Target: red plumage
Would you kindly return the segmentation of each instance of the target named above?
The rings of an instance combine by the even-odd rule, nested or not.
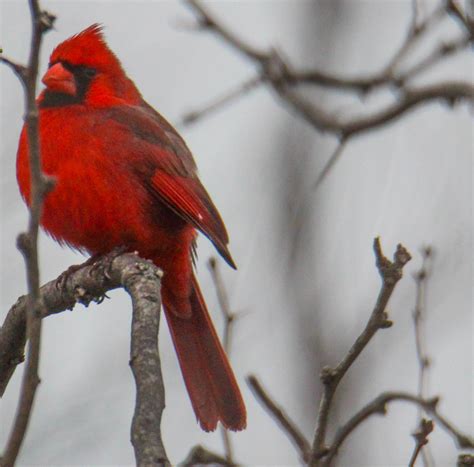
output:
[[[207,236],[230,265],[235,267],[227,247],[228,237],[223,221],[198,177],[194,160],[184,141],[169,123],[144,101],[134,84],[126,75],[118,60],[105,43],[99,25],[94,25],[57,46],[50,58],[50,67],[42,80],[47,86],[38,99],[40,114],[40,141],[43,171],[56,178],[56,187],[45,200],[41,223],[45,230],[58,241],[92,254],[104,254],[117,247],[125,247],[151,260],[164,271],[162,286],[163,305],[187,389],[198,421],[205,431],[213,431],[219,421],[229,429],[240,430],[246,427],[246,411],[237,383],[215,331],[192,269],[192,252],[197,229]],[[21,193],[29,204],[30,184],[27,135],[24,127],[20,139],[17,161],[17,176]]]

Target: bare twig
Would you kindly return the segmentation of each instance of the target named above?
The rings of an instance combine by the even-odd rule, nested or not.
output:
[[[416,0],[412,0],[412,6],[413,12],[411,22],[407,33],[402,44],[381,74],[383,76],[393,77],[396,69],[407,55],[416,45],[423,36],[423,34],[445,17],[445,9],[443,5],[439,5],[426,19],[420,22],[419,19],[418,4]]]
[[[419,397],[425,397],[426,393],[426,384],[427,370],[430,364],[430,359],[426,353],[424,342],[423,328],[422,323],[425,319],[426,311],[426,294],[427,280],[430,273],[428,264],[433,255],[433,249],[429,246],[422,249],[423,262],[421,268],[414,275],[414,279],[416,283],[416,301],[415,308],[413,312],[413,318],[415,337],[416,352],[419,365],[419,370],[418,389],[417,393]],[[420,411],[418,422],[420,422],[423,413]]]
[[[466,14],[456,0],[447,0],[446,6],[448,13],[452,14],[455,18],[461,22],[461,23],[466,29],[472,39],[474,39],[474,20]]]
[[[220,308],[224,318],[223,348],[228,356],[230,353],[231,347],[230,342],[233,325],[236,318],[236,313],[232,312],[230,306],[226,288],[225,288],[216,259],[212,257],[208,260],[208,264],[214,284]],[[225,427],[221,425],[220,429],[223,440],[226,462],[230,465],[234,464],[233,448],[229,431]]]
[[[474,448],[474,441],[454,427],[451,423],[446,423],[445,417],[440,414],[437,408],[439,398],[424,399],[412,394],[401,392],[384,392],[361,409],[354,415],[342,426],[337,431],[332,444],[328,450],[326,455],[321,463],[324,466],[329,466],[336,455],[341,446],[350,434],[362,423],[373,415],[378,414],[386,415],[387,411],[387,404],[396,401],[401,401],[410,403],[422,408],[427,413],[441,426],[451,435],[459,448]]]
[[[426,294],[427,280],[430,273],[428,264],[433,255],[433,249],[429,246],[422,248],[422,254],[423,262],[420,270],[415,273],[414,277],[416,284],[416,291],[415,308],[413,312],[413,318],[415,337],[416,352],[419,366],[418,389],[417,393],[420,398],[425,397],[427,386],[428,368],[430,364],[430,359],[426,353],[424,342],[424,330],[422,324],[425,318],[426,312]],[[427,445],[421,452],[424,466],[428,467],[434,464],[431,453]],[[423,417],[423,408],[419,407],[417,422],[418,426],[422,423]]]
[[[463,37],[442,43],[435,48],[424,58],[402,73],[400,75],[397,79],[400,84],[406,83],[413,78],[441,61],[442,59],[455,54],[465,49],[472,42],[472,38],[464,35]]]
[[[2,62],[10,66],[19,78],[24,87],[26,108],[25,119],[28,140],[31,193],[28,231],[19,235],[17,239],[17,245],[24,257],[26,269],[28,291],[27,304],[28,312],[26,318],[26,333],[29,340],[28,351],[25,370],[23,376],[19,401],[16,415],[4,453],[2,462],[5,467],[9,467],[14,465],[24,439],[28,425],[37,389],[40,381],[38,373],[41,339],[41,316],[43,305],[40,299],[39,286],[40,282],[37,241],[40,219],[44,197],[52,187],[52,183],[42,174],[38,130],[38,112],[35,100],[40,48],[43,34],[52,28],[55,17],[40,9],[38,0],[29,0],[32,26],[32,33],[29,58],[27,67],[16,64],[9,59],[3,58]]]
[[[254,375],[249,375],[246,379],[256,398],[261,404],[270,414],[280,426],[282,430],[289,438],[294,445],[298,452],[301,460],[305,464],[309,461],[311,448],[309,443],[305,437],[288,415],[271,397]]]
[[[315,182],[312,187],[315,192],[324,180],[325,180],[333,168],[340,158],[347,143],[347,139],[342,139],[339,143],[330,157],[328,161],[321,172],[318,176]]]
[[[432,420],[422,418],[420,421],[419,427],[413,434],[416,444],[409,463],[409,467],[414,467],[418,456],[422,450],[424,446],[428,444],[428,438],[429,434],[433,431],[434,425]]]
[[[187,126],[219,109],[220,109],[229,104],[238,98],[249,93],[264,81],[261,76],[256,76],[242,83],[222,96],[218,97],[214,100],[202,108],[188,112],[182,117],[181,121],[177,123],[177,128]]]
[[[377,267],[382,279],[381,289],[372,313],[366,326],[346,355],[335,368],[324,367],[321,377],[324,386],[319,409],[311,454],[311,465],[315,466],[321,463],[318,461],[327,455],[329,449],[326,445],[326,435],[332,402],[339,383],[353,363],[367,345],[378,330],[386,328],[392,325],[385,310],[389,300],[397,283],[402,277],[403,268],[412,257],[402,245],[398,245],[392,262],[383,255],[379,239],[374,239],[374,249]]]
[[[229,354],[231,349],[230,340],[232,327],[237,316],[231,309],[230,306],[227,291],[224,285],[220,272],[216,258],[212,257],[208,260],[208,265],[215,288],[220,308],[224,318],[223,346],[227,354]]]
[[[11,69],[24,85],[25,81],[26,82],[28,70],[27,67],[24,66],[15,62],[8,58],[3,56],[0,56],[0,63],[3,63]]]
[[[265,51],[260,50],[252,46],[237,36],[229,29],[224,27],[218,22],[215,19],[199,1],[195,0],[186,0],[186,2],[197,14],[199,19],[198,21],[200,26],[204,29],[209,29],[219,31],[219,33],[227,43],[235,48],[238,52],[242,53],[251,59],[258,62],[266,60],[267,57]]]

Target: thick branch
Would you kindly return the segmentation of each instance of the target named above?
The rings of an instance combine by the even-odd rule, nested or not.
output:
[[[327,454],[328,450],[326,446],[326,434],[332,402],[339,383],[353,363],[364,349],[378,330],[392,326],[392,322],[387,319],[386,307],[396,285],[402,276],[403,268],[412,257],[402,245],[398,245],[395,253],[393,262],[384,256],[382,252],[379,239],[377,237],[374,242],[374,249],[376,257],[376,264],[382,279],[382,285],[376,303],[366,326],[346,355],[335,368],[324,367],[321,377],[324,386],[320,404],[311,455],[311,465],[315,466],[319,464],[319,460]]]
[[[90,302],[102,300],[106,292],[123,286],[132,297],[134,310],[132,326],[131,365],[137,383],[137,398],[132,429],[132,438],[139,466],[156,462],[167,464],[166,454],[161,441],[160,426],[161,415],[164,408],[164,392],[157,346],[160,302],[159,287],[161,273],[153,264],[131,253],[121,254],[112,253],[99,259],[92,264],[87,261],[83,267],[76,269],[40,288],[40,299],[44,305],[41,318],[70,309],[78,302],[87,306]],[[4,323],[0,330],[0,389],[2,394],[17,365],[21,362],[26,338],[27,297],[21,297],[8,313]]]
[[[41,313],[43,317],[73,309],[77,302],[86,306],[93,301],[99,301],[108,291],[124,286],[122,279],[122,270],[138,264],[149,265],[148,261],[142,259],[134,254],[128,253],[120,255],[113,254],[104,256],[98,259],[92,264],[87,260],[82,267],[74,267],[73,271],[67,272],[65,281],[63,275],[56,279],[47,283],[40,288],[40,299],[44,306]],[[0,394],[2,396],[17,365],[23,361],[23,355],[26,337],[27,296],[21,296],[9,311],[0,330]]]
[[[165,394],[158,348],[158,336],[161,304],[160,295],[160,280],[162,273],[152,264],[136,263],[123,270],[121,281],[132,299],[133,310],[130,359],[130,364],[135,380],[137,392],[135,410],[132,422],[131,433],[131,439],[134,449],[137,466],[161,466],[170,465],[166,454],[161,435],[161,419],[165,404]]]

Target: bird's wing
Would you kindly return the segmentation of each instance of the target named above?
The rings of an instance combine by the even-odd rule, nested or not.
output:
[[[183,219],[190,223],[210,239],[224,259],[235,269],[235,265],[227,247],[229,239],[223,222],[209,195],[199,180],[196,166],[191,153],[183,140],[170,124],[147,104],[143,102],[143,106],[134,106],[124,105],[107,109],[107,127],[118,125],[121,132],[127,132],[127,138],[121,138],[121,142],[126,141],[128,148],[121,148],[121,152],[127,151],[127,160],[134,171],[138,173],[153,196],[157,197]]]

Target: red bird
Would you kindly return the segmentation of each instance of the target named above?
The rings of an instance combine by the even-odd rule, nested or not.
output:
[[[192,154],[176,130],[144,100],[135,85],[127,76],[117,58],[105,43],[100,26],[95,24],[57,46],[50,58],[49,68],[42,80],[46,87],[37,100],[40,114],[40,140],[43,171],[56,179],[55,189],[46,197],[41,222],[43,228],[57,241],[94,255],[105,254],[117,247],[123,247],[151,260],[164,271],[162,286],[163,306],[182,372],[195,414],[203,431],[213,431],[219,421],[230,430],[243,430],[246,425],[246,410],[235,378],[212,323],[193,271],[192,256],[198,230],[208,237],[229,265],[236,268],[227,247],[228,235],[222,219],[198,177]],[[17,177],[21,193],[28,205],[30,201],[30,181],[27,134],[24,126],[20,139],[17,160]]]

